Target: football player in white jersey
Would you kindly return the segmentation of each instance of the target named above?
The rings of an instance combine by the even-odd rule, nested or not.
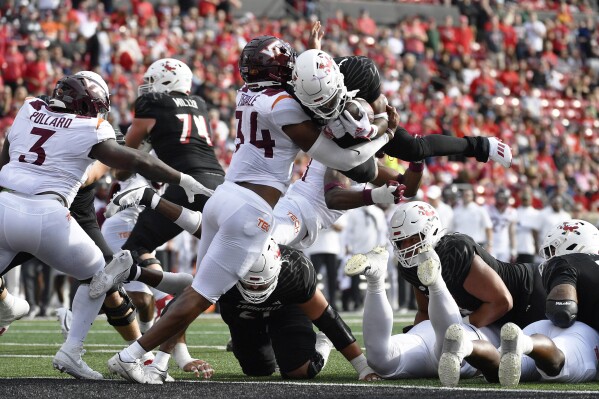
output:
[[[206,204],[202,224],[202,238],[198,251],[199,267],[192,286],[184,291],[161,318],[144,336],[109,360],[109,368],[129,380],[139,382],[147,381],[138,359],[148,351],[161,344],[161,351],[171,352],[166,341],[176,336],[242,277],[260,255],[274,223],[273,208],[290,183],[292,164],[300,150],[304,150],[312,157],[335,169],[348,170],[365,162],[389,141],[392,132],[353,148],[343,149],[325,137],[295,99],[281,87],[290,80],[295,54],[290,45],[273,36],[261,36],[251,40],[243,49],[239,63],[240,71],[246,85],[238,91],[236,102],[237,133],[235,153],[223,183]],[[396,112],[390,116],[390,123],[397,125],[398,117]],[[322,64],[322,68],[332,68],[332,64]]]
[[[372,183],[378,188],[368,189],[353,181],[335,169],[328,168],[319,161],[312,159],[302,177],[292,184],[286,194],[277,204],[275,208],[275,227],[273,233],[273,237],[282,244],[301,249],[310,247],[316,239],[320,230],[328,228],[347,210],[374,204],[391,204],[398,203],[404,195],[410,197],[416,195],[422,175],[422,170],[416,172],[412,169],[408,169],[404,175],[379,164],[377,177]]]
[[[197,193],[212,194],[192,178],[177,171],[142,152],[122,147],[116,143],[114,130],[108,122],[98,116],[109,110],[109,95],[106,84],[84,76],[72,75],[59,80],[48,104],[39,99],[27,99],[19,111],[8,134],[0,156],[0,217],[3,221],[0,230],[0,275],[4,274],[16,255],[21,252],[29,253],[49,265],[83,282],[74,297],[72,326],[67,339],[53,359],[53,366],[78,378],[101,379],[103,375],[91,369],[82,359],[83,342],[104,300],[104,296],[90,298],[88,280],[106,266],[101,251],[70,215],[68,208],[85,178],[86,168],[96,159],[109,166],[138,172],[149,179],[181,185],[190,196]],[[0,326],[6,328],[13,321],[23,316],[24,307],[2,285],[0,293]],[[133,261],[127,251],[116,255],[112,263],[129,263]]]
[[[363,331],[369,366],[381,377],[387,379],[426,378],[434,377],[444,372],[439,367],[439,360],[444,344],[444,335],[449,326],[455,323],[459,327],[464,327],[464,343],[473,340],[483,340],[493,347],[498,344],[498,333],[495,329],[487,327],[479,328],[463,322],[459,307],[451,295],[440,273],[440,260],[431,246],[420,252],[420,262],[418,268],[418,274],[427,286],[430,292],[428,307],[430,319],[419,323],[405,333],[392,335],[393,319],[393,312],[385,291],[385,276],[389,254],[385,248],[378,247],[365,254],[358,254],[349,259],[345,267],[345,273],[350,276],[361,274],[366,276],[367,286],[363,316]],[[477,375],[477,369],[468,363],[461,367],[458,363],[457,368],[458,375],[467,378]]]

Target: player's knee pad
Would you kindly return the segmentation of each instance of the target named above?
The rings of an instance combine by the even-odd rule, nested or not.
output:
[[[311,379],[318,375],[325,365],[325,361],[322,355],[315,350],[313,356],[309,359],[308,363],[308,367],[306,371],[306,378]],[[290,373],[286,373],[281,370],[281,375],[283,379],[297,379],[298,377],[290,375]]]
[[[255,377],[269,376],[273,374],[276,369],[276,361],[269,362],[271,361],[262,362],[258,363],[259,362],[244,362],[240,361],[240,365],[244,374],[248,376]]]
[[[123,301],[119,306],[115,308],[111,308],[104,305],[103,304],[102,309],[106,315],[108,323],[113,326],[118,327],[127,326],[131,324],[135,319],[136,315],[135,311],[136,309],[133,303],[127,294],[121,286],[118,290],[112,290],[112,293],[118,292]]]
[[[565,328],[570,327],[576,320],[578,309],[577,303],[572,300],[558,300],[546,299],[546,316],[556,327]]]
[[[341,350],[356,341],[350,329],[341,318],[335,309],[334,309],[329,305],[318,319],[314,320],[313,324],[329,338],[337,350]]]

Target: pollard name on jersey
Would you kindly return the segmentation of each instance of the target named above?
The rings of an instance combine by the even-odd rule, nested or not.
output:
[[[0,171],[0,186],[25,194],[35,194],[48,191],[54,191],[64,196],[70,206],[79,188],[87,168],[94,160],[88,156],[93,146],[108,139],[115,139],[115,132],[111,125],[103,119],[51,111],[45,102],[36,98],[29,98],[24,103],[17,115],[8,135],[10,161]]]

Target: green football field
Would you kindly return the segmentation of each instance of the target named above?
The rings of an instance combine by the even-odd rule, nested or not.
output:
[[[52,358],[62,343],[62,335],[57,321],[53,319],[36,319],[32,320],[20,320],[12,324],[9,330],[0,339],[0,378],[40,378],[72,378],[66,374],[62,374],[52,368]],[[224,351],[228,338],[228,330],[218,315],[201,315],[188,331],[188,341],[192,356],[209,361],[215,370],[213,381],[281,381],[280,376],[257,378],[245,377],[232,353]],[[95,322],[88,336],[85,346],[87,351],[83,359],[94,369],[103,373],[106,378],[118,378],[109,374],[106,363],[109,358],[125,346],[119,335],[106,323],[105,319],[101,316]],[[334,349],[325,368],[311,383],[358,383],[356,374],[352,366]],[[523,383],[517,388],[523,390],[546,390],[599,391],[599,383],[576,384]],[[388,385],[440,387],[439,381],[434,379],[414,379],[410,380],[380,381],[372,383]],[[357,339],[362,345],[361,318],[360,314],[348,314],[343,317],[354,332]],[[482,389],[499,389],[499,384],[488,384],[480,378],[460,381],[460,387]],[[172,362],[169,372],[176,379],[194,379],[193,374],[181,372]],[[414,316],[402,316],[395,325],[394,331],[399,332]]]

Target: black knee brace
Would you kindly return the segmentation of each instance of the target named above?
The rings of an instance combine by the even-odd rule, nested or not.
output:
[[[335,309],[334,309],[329,305],[318,319],[314,320],[313,324],[329,338],[337,350],[340,351],[356,341],[350,329],[341,318]]]
[[[142,267],[147,267],[153,264],[157,264],[157,265],[161,266],[161,262],[158,259],[154,258],[149,258],[147,259],[138,261],[138,266],[144,268]]]
[[[0,277],[0,293],[1,293],[6,289],[5,284],[3,277]]]
[[[313,356],[309,360],[307,371],[307,378],[310,379],[314,378],[323,369],[324,365],[324,359],[319,352],[315,351]],[[281,375],[283,379],[291,379],[292,377],[281,371]]]
[[[122,287],[114,290],[114,286],[107,294],[108,295],[115,292],[118,292],[123,301],[117,308],[110,308],[103,304],[102,309],[107,316],[107,320],[110,325],[117,327],[130,325],[134,320],[136,316],[135,307],[130,298]]]
[[[555,326],[562,328],[567,328],[574,324],[577,316],[578,308],[577,303],[572,300],[558,300],[546,299],[546,316]]]

